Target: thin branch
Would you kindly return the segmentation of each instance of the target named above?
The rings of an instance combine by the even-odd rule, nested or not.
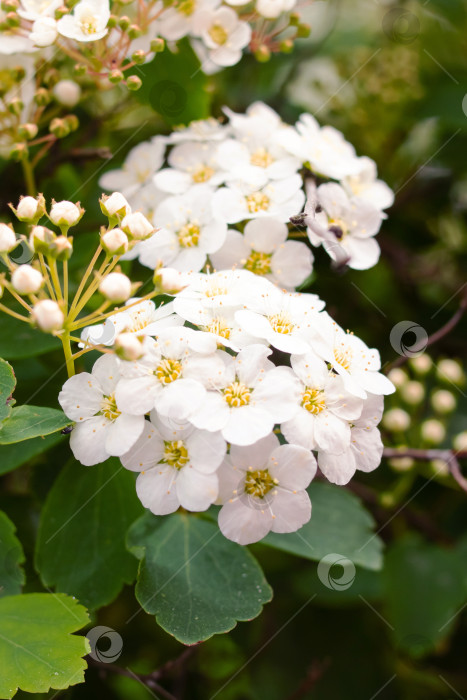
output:
[[[429,461],[437,459],[444,461],[448,467],[452,476],[461,488],[467,492],[467,479],[463,476],[458,459],[467,459],[467,450],[436,449],[398,448],[389,448],[385,447],[383,453],[384,458],[397,458],[408,457],[420,461]]]

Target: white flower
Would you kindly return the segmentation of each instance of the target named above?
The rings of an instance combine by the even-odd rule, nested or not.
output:
[[[31,316],[40,329],[46,332],[51,332],[63,328],[64,319],[64,315],[57,302],[49,299],[45,299],[36,303],[32,309]]]
[[[216,156],[218,146],[216,142],[188,141],[174,147],[169,155],[168,162],[171,167],[163,169],[156,173],[153,179],[154,183],[160,190],[173,194],[182,194],[195,184],[205,183],[215,187],[225,180],[225,173],[219,167]]]
[[[281,533],[297,531],[311,518],[311,505],[306,489],[316,473],[316,461],[312,454],[302,447],[289,445],[279,445],[279,441],[275,435],[271,434],[247,448],[232,446],[219,471],[219,500],[224,504],[218,516],[219,526],[224,536],[240,544],[245,545],[261,540],[271,531]]]
[[[139,440],[128,453],[121,458],[122,464],[128,469],[140,472],[136,484],[137,493],[143,505],[157,515],[165,515],[176,511],[180,506],[191,511],[204,511],[216,500],[218,493],[218,478],[215,472],[221,463],[226,452],[226,443],[219,434],[196,430],[189,423],[183,426],[171,427],[165,424],[152,411],[151,422],[145,421],[145,429]]]
[[[105,251],[112,255],[120,255],[128,250],[128,236],[119,228],[114,228],[107,231],[101,236],[101,244]]]
[[[278,131],[285,126],[281,120],[280,116],[271,108],[263,102],[258,101],[251,104],[247,109],[245,114],[240,113],[236,113],[227,107],[222,109],[229,118],[230,122],[229,126],[236,140],[246,145],[250,151],[254,152],[257,148],[262,147],[267,143],[269,147],[273,147],[274,139]],[[275,148],[279,148],[276,144]]]
[[[181,143],[185,141],[219,141],[224,139],[229,133],[229,127],[221,124],[215,119],[211,117],[207,119],[193,121],[186,127],[176,127],[174,130],[164,141],[168,144]]]
[[[173,302],[160,306],[156,308],[154,302],[150,300],[144,300],[127,310],[124,309],[108,317],[103,324],[98,324],[84,328],[81,335],[82,340],[93,344],[112,345],[120,332],[133,333],[137,335],[150,336],[155,335],[164,328],[174,326],[183,325],[183,320],[174,313]],[[131,298],[126,304],[133,304],[136,300]]]
[[[349,447],[340,454],[336,455],[323,451],[318,451],[318,466],[328,480],[332,483],[343,485],[348,483],[357,470],[365,472],[370,472],[377,468],[382,460],[383,446],[377,425],[381,419],[383,408],[383,397],[369,395],[364,405],[361,417],[352,421],[351,430],[351,438]]]
[[[186,299],[181,306],[184,319],[196,325],[200,330],[214,335],[218,344],[228,347],[237,352],[241,349],[253,343],[258,343],[258,339],[245,332],[239,325],[235,318],[235,307],[223,306],[206,308],[195,302],[193,303]]]
[[[79,206],[69,201],[64,200],[59,202],[53,202],[49,215],[50,220],[55,224],[60,226],[62,225],[71,226],[77,223],[80,219],[83,213]]]
[[[262,338],[279,350],[286,352],[298,354],[306,353],[311,349],[309,340],[316,332],[321,323],[321,316],[318,312],[324,307],[324,303],[314,294],[301,294],[285,292],[271,284],[262,294],[248,303],[247,308],[237,311],[235,317],[241,328],[251,335]]]
[[[127,200],[122,193],[117,191],[108,196],[103,194],[100,200],[101,209],[105,216],[112,217],[119,216],[123,217],[131,213],[131,208]]]
[[[16,236],[14,231],[11,227],[4,223],[0,223],[0,253],[8,253],[16,247],[17,243]]]
[[[325,224],[329,231],[333,232],[340,247],[344,249],[349,258],[347,264],[354,269],[368,269],[377,263],[380,253],[379,245],[373,237],[379,230],[383,217],[381,211],[365,200],[358,197],[349,198],[345,191],[341,186],[334,183],[329,183],[318,186],[317,191],[318,201],[324,211],[319,216],[322,223],[325,215],[326,219]],[[309,227],[308,236],[313,245],[322,244],[332,258],[338,259],[333,244],[315,235]]]
[[[222,245],[225,239],[227,227],[223,220],[212,215],[212,191],[208,186],[199,185],[192,188],[182,196],[169,197],[160,204],[155,215],[155,222],[160,229],[156,235],[140,246],[139,258],[141,263],[153,269],[166,265],[183,272],[198,271],[204,266],[208,255],[218,250]]]
[[[296,0],[257,0],[256,5],[256,11],[262,16],[268,19],[274,19],[278,17],[283,13],[290,11],[296,4]]]
[[[145,351],[144,344],[144,336],[138,336],[134,333],[122,332],[115,339],[114,348],[115,352],[120,359],[127,361],[134,361],[139,359],[144,356]]]
[[[357,162],[360,166],[359,172],[354,175],[349,175],[342,180],[342,185],[350,197],[355,196],[368,202],[375,207],[383,210],[391,207],[394,201],[394,193],[384,181],[377,179],[377,168],[375,162],[369,158],[364,156],[359,158]]]
[[[33,21],[45,17],[53,17],[56,9],[57,9],[63,4],[61,0],[21,0],[21,5],[18,9],[17,12],[19,16],[25,19]]]
[[[39,291],[43,282],[43,278],[41,274],[38,270],[27,264],[22,264],[12,273],[11,280],[14,289],[20,294],[34,294]]]
[[[131,280],[124,274],[116,272],[112,272],[102,279],[99,285],[99,292],[110,301],[115,302],[120,302],[127,301],[131,295],[132,287]]]
[[[288,229],[284,223],[272,218],[266,217],[247,222],[243,235],[237,231],[228,230],[226,240],[222,248],[210,256],[211,261],[216,269],[226,269],[239,265],[257,275],[263,276],[275,283],[288,289],[293,289],[304,282],[311,273],[313,268],[313,255],[309,249],[304,243],[293,241],[287,241]]]
[[[139,144],[129,152],[123,164],[122,168],[108,171],[101,176],[99,180],[99,186],[103,189],[110,191],[119,191],[126,197],[130,197],[144,185],[150,182],[153,175],[163,164],[165,148],[165,141],[160,137],[156,137],[148,141]]]
[[[133,238],[137,240],[144,240],[150,237],[154,233],[155,229],[145,216],[140,212],[135,212],[126,215],[121,222],[121,226],[124,231]]]
[[[58,102],[70,108],[74,106],[79,102],[81,95],[81,88],[75,81],[67,79],[59,81],[53,88],[53,93]]]
[[[230,66],[236,64],[241,58],[243,48],[249,44],[252,33],[250,25],[243,21],[239,20],[237,13],[229,7],[223,7],[216,9],[201,9],[196,15],[193,22],[193,33],[201,37],[208,50],[209,60],[220,66]]]
[[[363,401],[349,393],[345,388],[341,377],[329,371],[325,363],[312,353],[299,356],[291,355],[291,364],[294,371],[301,381],[300,409],[292,419],[282,424],[281,431],[288,442],[313,450],[319,449],[336,454],[340,453],[349,446],[351,433],[348,421],[358,418],[362,413]]]
[[[32,42],[38,47],[46,47],[52,45],[57,37],[58,34],[57,29],[57,23],[55,19],[51,17],[40,17],[34,21],[29,37]]]
[[[187,420],[192,411],[196,410],[204,398],[206,392],[205,387],[222,367],[222,362],[215,356],[216,342],[212,336],[189,328],[171,328],[160,331],[156,341],[146,339],[146,353],[139,361],[122,363],[122,372],[124,377],[119,383],[116,393],[117,406],[124,406],[127,411],[136,415],[141,415],[155,408],[160,415],[182,422]]]
[[[107,25],[110,15],[109,0],[81,0],[78,4],[74,6],[73,13],[63,16],[57,23],[58,32],[65,37],[81,42],[89,42],[98,40],[105,36],[108,32]]]
[[[266,358],[272,351],[263,345],[253,344],[240,351],[235,359],[223,351],[218,351],[218,357],[223,357],[224,369],[211,378],[211,389],[188,418],[196,427],[214,432],[221,431],[224,438],[233,445],[250,445],[270,433],[275,424],[290,419],[298,409],[300,390],[299,382],[289,367],[276,367]]]
[[[295,174],[302,167],[299,159],[290,155],[270,137],[267,131],[259,132],[253,127],[246,137],[239,135],[238,140],[228,139],[220,145],[217,151],[217,158],[219,165],[229,172],[226,177],[228,182],[235,185],[236,181],[260,188],[267,184],[269,180],[282,180]],[[256,120],[252,118],[253,126]]]
[[[76,423],[71,434],[70,446],[76,459],[87,467],[104,461],[110,456],[120,456],[126,453],[135,443],[144,429],[144,416],[129,415],[117,408],[114,394],[120,375],[118,358],[107,354],[100,357],[95,363],[91,373],[85,372],[73,376],[66,381],[58,398],[61,406],[67,416]]]
[[[305,199],[302,189],[302,178],[298,175],[293,175],[282,180],[271,181],[266,186],[256,189],[250,185],[236,182],[228,187],[224,187],[215,192],[213,199],[213,209],[216,217],[229,223],[236,223],[248,219],[267,216],[276,218],[281,221],[287,221],[292,216],[301,210]]]
[[[312,340],[313,351],[332,366],[336,372],[342,376],[346,389],[351,393],[362,398],[366,398],[368,392],[375,394],[390,394],[394,392],[395,388],[391,381],[378,371],[381,367],[379,352],[375,349],[368,348],[364,342],[352,333],[346,332],[324,312],[321,315],[321,323],[316,328],[317,334]]]
[[[188,272],[181,272],[169,267],[165,267],[163,268],[159,268],[154,276],[154,284],[156,289],[160,290],[161,293],[170,294],[176,294],[188,286],[192,280],[193,274]]]
[[[220,3],[220,0],[183,0],[175,6],[169,7],[163,12],[158,20],[158,31],[161,36],[169,41],[176,41],[193,32],[193,28],[195,24],[198,13],[203,10],[217,7]]]

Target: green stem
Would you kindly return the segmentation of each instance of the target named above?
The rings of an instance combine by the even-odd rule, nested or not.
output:
[[[29,160],[21,160],[22,164],[27,194],[30,196],[35,197],[37,193],[35,180],[33,168]]]
[[[71,348],[70,333],[66,330],[60,337],[62,343],[66,364],[68,376],[69,378],[75,374],[74,360]]]

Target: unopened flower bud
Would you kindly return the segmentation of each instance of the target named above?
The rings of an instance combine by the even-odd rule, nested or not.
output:
[[[34,102],[39,106],[46,106],[51,101],[51,97],[49,92],[46,88],[38,88],[34,95]]]
[[[53,118],[49,125],[49,130],[52,134],[58,138],[63,138],[70,134],[70,130],[69,126],[64,119],[58,118]]]
[[[294,43],[292,39],[285,39],[280,42],[279,47],[280,51],[283,53],[287,53],[287,54],[292,52],[294,47]]]
[[[398,388],[402,387],[408,380],[408,376],[402,369],[398,368],[394,368],[388,373],[388,377],[393,384]]]
[[[73,252],[72,239],[66,237],[62,235],[57,237],[50,246],[49,253],[50,256],[60,261],[68,260]]]
[[[15,66],[11,71],[12,77],[14,81],[14,82],[18,83],[22,81],[26,76],[26,71],[24,67],[22,66]]]
[[[450,413],[455,409],[456,405],[456,399],[454,395],[450,391],[441,389],[434,392],[431,397],[431,403],[436,412],[442,414],[446,414]]]
[[[437,365],[437,375],[439,379],[458,385],[462,385],[465,380],[464,372],[459,362],[455,360],[447,358],[439,361]]]
[[[271,52],[269,48],[265,45],[264,44],[260,46],[259,46],[254,53],[255,58],[259,62],[266,62],[270,60],[271,56]]]
[[[131,212],[131,208],[125,197],[120,192],[114,192],[109,196],[103,194],[99,201],[101,209],[105,216],[110,218],[115,217],[123,217]]]
[[[1,5],[2,10],[7,13],[11,11],[15,11],[19,8],[19,4],[18,0],[2,0]]]
[[[107,26],[109,29],[117,26],[118,22],[119,19],[117,15],[113,14],[111,14],[108,21]]]
[[[128,35],[131,39],[135,39],[140,37],[142,35],[142,31],[140,26],[136,24],[132,24],[128,29]]]
[[[400,388],[400,393],[405,402],[411,405],[416,405],[420,403],[423,399],[425,395],[425,391],[424,387],[420,382],[416,381],[410,381]]]
[[[450,472],[449,471],[449,467],[448,463],[444,460],[440,459],[433,459],[430,463],[431,470],[435,476],[448,476]]]
[[[35,138],[38,132],[38,128],[37,124],[31,123],[23,123],[18,128],[18,135],[25,140],[29,140]]]
[[[439,420],[435,419],[430,419],[423,422],[421,426],[421,435],[423,439],[427,442],[431,444],[436,445],[440,443],[444,440],[446,434],[446,430],[443,424]]]
[[[139,77],[135,75],[132,75],[127,78],[126,83],[128,90],[132,91],[136,91],[140,89],[142,85],[142,81]]]
[[[150,49],[152,52],[157,53],[164,51],[165,47],[165,40],[159,37],[152,40],[150,44]]]
[[[146,53],[142,50],[138,50],[133,53],[131,57],[133,62],[138,65],[144,64],[146,59]]]
[[[29,238],[29,244],[33,251],[37,253],[48,254],[50,246],[56,237],[56,234],[48,228],[43,226],[34,226],[31,230]]]
[[[117,356],[126,361],[135,361],[141,358],[144,354],[144,350],[143,339],[137,336],[135,333],[123,332],[118,335],[115,340],[114,347]]]
[[[64,79],[58,82],[54,87],[52,92],[56,100],[63,105],[69,108],[71,108],[79,102],[81,95],[81,88],[74,80]]]
[[[11,147],[10,154],[10,158],[16,161],[22,161],[27,159],[29,154],[28,148],[25,143],[16,143]]]
[[[128,249],[128,236],[119,228],[114,228],[104,233],[101,237],[101,244],[105,251],[111,255],[123,255]]]
[[[7,254],[15,248],[17,244],[17,241],[13,227],[4,223],[0,223],[0,253]]]
[[[130,279],[126,275],[116,272],[111,273],[100,282],[99,287],[99,292],[110,301],[115,302],[122,302],[126,301],[131,297],[132,287]]]
[[[24,264],[19,266],[12,274],[11,281],[14,288],[19,294],[33,294],[38,292],[42,285],[43,281],[42,275],[39,271],[28,264]]]
[[[144,240],[152,236],[155,230],[153,226],[141,212],[128,213],[123,219],[121,223],[121,228],[131,237],[138,240]]]
[[[49,69],[43,78],[43,81],[46,86],[52,88],[60,79],[60,74],[58,70],[54,68]]]
[[[467,449],[467,431],[462,431],[462,432],[456,435],[453,440],[453,445],[456,450],[461,451],[466,451]]]
[[[123,72],[117,69],[113,69],[115,70],[110,71],[108,75],[108,79],[111,83],[116,84],[120,83],[124,78]]]
[[[9,112],[14,115],[19,117],[21,114],[24,108],[24,104],[19,98],[15,98],[11,100],[8,103],[7,107]]]
[[[402,409],[398,408],[394,408],[389,410],[384,414],[382,422],[384,427],[391,431],[397,432],[401,432],[407,430],[410,426],[411,421],[408,413]]]
[[[78,223],[84,213],[84,209],[80,206],[79,202],[75,204],[69,201],[64,200],[59,202],[52,201],[52,206],[48,216],[51,221],[58,226],[65,228],[72,226]]]
[[[298,25],[300,21],[300,15],[296,12],[292,12],[289,17],[289,22],[290,26],[298,26]]]
[[[73,74],[78,77],[83,76],[85,75],[87,70],[86,65],[78,63],[74,65],[73,70]]]
[[[119,27],[124,31],[126,31],[130,25],[131,23],[131,19],[127,16],[121,16],[118,22]]]
[[[185,272],[181,272],[173,268],[160,268],[155,270],[155,273],[153,279],[155,289],[161,293],[170,294],[175,294],[177,293],[189,285],[192,282],[190,273]]]
[[[37,198],[31,196],[21,197],[19,201],[16,210],[10,203],[10,208],[12,209],[19,220],[31,224],[36,224],[45,213],[45,200],[42,194],[39,194]]]
[[[425,353],[410,359],[409,362],[410,365],[416,374],[423,376],[427,374],[431,370],[433,363],[432,358],[427,354]]]
[[[36,303],[33,308],[31,314],[32,318],[39,328],[45,332],[50,332],[62,329],[64,322],[64,315],[57,302],[49,299],[45,299]]]
[[[60,19],[64,16],[70,13],[70,9],[64,5],[61,6],[55,10],[54,14],[55,20],[59,20]]]
[[[20,24],[20,18],[18,14],[16,12],[12,11],[12,12],[7,13],[5,18],[8,25],[10,27],[14,28],[19,26]]]
[[[77,116],[73,114],[69,114],[64,117],[64,121],[68,128],[70,132],[75,131],[79,128],[79,121]]]
[[[311,27],[309,24],[305,23],[301,23],[297,25],[297,30],[296,37],[299,38],[306,38],[310,36],[311,31]]]
[[[414,465],[414,460],[409,457],[396,457],[398,458],[393,458],[389,460],[389,464],[395,472],[405,472],[410,470]]]

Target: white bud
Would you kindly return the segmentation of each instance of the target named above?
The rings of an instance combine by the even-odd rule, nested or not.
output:
[[[409,457],[400,457],[398,458],[393,458],[389,460],[389,464],[393,469],[395,471],[400,472],[404,472],[409,470],[413,467],[414,463],[413,459]]]
[[[406,373],[403,369],[398,368],[394,368],[388,373],[388,377],[393,384],[398,388],[402,386],[408,381],[408,377]]]
[[[437,476],[449,476],[449,466],[445,460],[439,459],[435,459],[430,462],[430,466],[433,472]]]
[[[39,291],[42,285],[43,281],[42,275],[38,270],[27,264],[19,266],[13,273],[11,279],[14,289],[20,294],[33,294]]]
[[[124,253],[128,250],[128,236],[119,228],[114,228],[104,233],[101,237],[101,245],[110,255],[120,255]]]
[[[16,213],[19,219],[26,222],[35,220],[40,211],[41,207],[41,202],[35,198],[31,196],[21,197],[17,206]]]
[[[153,226],[145,216],[140,212],[134,212],[126,215],[122,221],[121,226],[126,233],[138,240],[143,240],[148,238],[153,234],[155,230]]]
[[[423,422],[421,426],[421,434],[423,439],[428,442],[432,444],[436,445],[440,443],[444,440],[446,434],[446,430],[443,424],[439,420],[435,419],[430,419]]]
[[[116,354],[122,359],[128,361],[135,361],[141,358],[144,354],[144,349],[143,340],[136,336],[135,333],[124,332],[119,334],[115,340],[114,346]]]
[[[49,215],[50,220],[55,224],[59,226],[63,225],[72,226],[78,222],[84,212],[79,206],[69,201],[64,200],[59,202],[53,202]]]
[[[53,88],[53,93],[57,101],[69,108],[71,108],[79,102],[81,95],[81,87],[73,80],[64,79],[59,81]]]
[[[425,395],[425,391],[424,387],[420,382],[416,381],[408,381],[400,390],[401,395],[405,402],[411,405],[415,405],[420,403],[423,399]]]
[[[463,451],[467,450],[467,431],[463,431],[455,436],[453,440],[453,445],[455,449],[459,451]]]
[[[456,398],[450,391],[446,390],[437,390],[432,394],[431,398],[431,402],[434,409],[439,413],[443,414],[447,414],[451,412],[455,409],[456,405]]]
[[[458,361],[450,359],[443,359],[438,362],[437,367],[437,374],[440,379],[446,381],[451,382],[457,385],[459,384],[463,384],[465,379],[462,367]]]
[[[415,372],[420,375],[424,375],[428,373],[431,369],[433,364],[431,357],[427,354],[423,354],[416,357],[410,359],[409,362]]]
[[[156,289],[162,293],[171,294],[175,294],[177,293],[189,285],[192,281],[190,273],[185,272],[181,272],[173,268],[160,268],[155,270],[154,279],[154,284]]]
[[[100,282],[99,289],[100,293],[110,301],[115,302],[122,302],[128,300],[131,295],[131,281],[126,275],[116,272],[111,273]]]
[[[33,226],[30,233],[29,244],[34,252],[47,254],[49,251],[49,247],[56,237],[56,234],[48,228],[43,226]]]
[[[57,302],[49,299],[38,301],[34,306],[31,315],[33,319],[40,329],[46,332],[51,332],[55,330],[59,330],[63,328],[64,319],[64,315]]]
[[[72,239],[68,238],[65,236],[58,236],[53,242],[50,246],[50,253],[51,257],[61,261],[68,260],[73,252]]]
[[[0,222],[0,253],[8,253],[16,247],[17,241],[14,230],[6,224]]]
[[[125,197],[120,192],[115,192],[108,196],[103,194],[100,201],[101,209],[106,216],[112,217],[117,215],[124,216],[131,212],[131,208]]]
[[[399,432],[407,430],[409,427],[411,422],[410,417],[408,413],[402,409],[398,408],[394,408],[389,410],[384,414],[382,422],[385,428],[391,431]]]

